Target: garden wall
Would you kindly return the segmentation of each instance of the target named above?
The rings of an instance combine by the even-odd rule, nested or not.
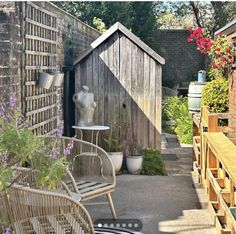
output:
[[[200,54],[198,50],[196,50],[196,44],[187,42],[187,39],[190,33],[186,30],[160,30],[154,48],[161,56],[165,58],[166,63],[163,67],[163,86],[172,87],[180,83],[193,81],[197,79],[197,75],[198,71],[205,68],[205,61],[204,56]]]
[[[98,31],[87,25],[48,2],[1,2],[0,5],[0,65],[0,87],[1,97],[4,90],[9,94],[8,90],[17,92],[17,97],[19,109],[27,118],[33,130],[37,133],[49,132],[55,129],[59,122],[63,119],[62,104],[63,86],[58,88],[53,87],[48,90],[39,88],[37,84],[39,67],[45,71],[52,70],[58,70],[61,66],[65,70],[72,65],[73,60],[84,50],[101,34]],[[66,81],[70,77],[64,77]],[[44,61],[42,66],[41,61]]]
[[[21,91],[21,72],[20,68],[21,62],[20,58],[22,49],[21,46],[21,38],[20,17],[19,4],[12,2],[0,2],[0,95],[1,99],[4,96],[8,97],[10,92],[17,92],[18,96],[17,95],[19,109],[20,109]]]

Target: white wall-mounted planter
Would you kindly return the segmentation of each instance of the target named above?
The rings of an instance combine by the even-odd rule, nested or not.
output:
[[[140,174],[141,170],[142,170],[143,156],[141,155],[137,155],[133,156],[127,156],[126,159],[126,163],[128,171],[131,174],[136,175]]]
[[[64,73],[59,72],[55,72],[54,75],[53,81],[52,84],[53,86],[60,87],[62,85],[64,76]]]
[[[114,166],[116,174],[118,174],[121,169],[123,160],[123,152],[108,152],[108,154]]]
[[[41,72],[39,72],[39,76],[38,85],[42,88],[49,89],[51,87],[54,77],[54,75],[44,72],[39,71]]]

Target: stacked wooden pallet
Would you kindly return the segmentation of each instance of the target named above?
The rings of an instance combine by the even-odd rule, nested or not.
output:
[[[209,201],[209,209],[213,217],[218,233],[227,234],[236,233],[236,221],[231,212],[231,210],[235,209],[236,203],[236,147],[223,133],[217,132],[219,133],[204,133],[203,137],[205,146],[204,149],[205,153],[206,171],[205,175],[206,175],[207,186]]]
[[[236,234],[236,222],[232,212],[236,210],[236,145],[226,136],[230,128],[219,126],[220,119],[226,119],[228,114],[218,114],[212,113],[205,107],[203,107],[200,115],[198,114],[193,116],[193,152],[194,150],[193,164],[194,172],[197,177],[199,183],[203,185],[208,195],[209,201],[209,208],[215,223],[218,233],[225,234]]]

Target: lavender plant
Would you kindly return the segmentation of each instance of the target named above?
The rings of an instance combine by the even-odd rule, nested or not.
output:
[[[37,171],[37,179],[36,184],[40,187],[47,187],[51,189],[55,188],[60,182],[65,172],[65,168],[69,166],[65,158],[70,152],[73,147],[73,139],[68,144],[65,149],[59,150],[58,145],[59,139],[54,141],[50,144],[44,144],[44,138],[41,136],[37,136],[28,128],[28,124],[16,109],[16,93],[11,93],[9,100],[2,98],[0,101],[0,192],[6,188],[9,181],[13,182],[17,181],[17,177],[13,179],[13,166],[21,166],[27,163],[32,169]],[[61,137],[63,130],[62,126],[59,126],[55,135]]]
[[[21,166],[27,163],[32,169],[36,171],[37,177],[35,182],[37,187],[40,187],[52,189],[56,188],[61,181],[65,173],[65,168],[69,166],[66,160],[66,156],[70,154],[74,143],[73,138],[64,149],[60,149],[60,139],[56,138],[49,144],[45,144],[44,137],[35,135],[28,127],[29,127],[25,120],[16,109],[16,94],[12,93],[9,98],[0,97],[0,173],[0,233],[13,234],[14,232],[9,226],[9,221],[7,217],[7,210],[3,207],[3,203],[1,201],[3,193],[13,182],[17,182],[17,176],[14,178],[13,167],[16,166]],[[63,126],[59,126],[54,137],[58,137],[62,136],[63,130]]]

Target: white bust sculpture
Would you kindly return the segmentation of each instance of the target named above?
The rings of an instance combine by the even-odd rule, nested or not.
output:
[[[94,102],[94,95],[93,93],[89,93],[89,88],[86,86],[82,86],[82,90],[79,92],[74,94],[73,96],[73,100],[75,104],[76,108],[79,113],[79,119],[77,125],[78,126],[82,127],[86,126],[90,126],[94,124],[93,122],[94,110],[95,106],[96,108],[96,102]]]

